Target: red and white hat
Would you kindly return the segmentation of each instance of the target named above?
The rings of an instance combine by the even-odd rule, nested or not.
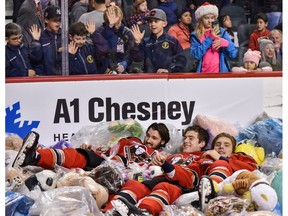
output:
[[[209,14],[213,14],[215,17],[216,19],[218,16],[218,9],[216,5],[211,4],[207,2],[206,2],[199,7],[197,9],[195,12],[195,17],[197,22],[202,16]]]

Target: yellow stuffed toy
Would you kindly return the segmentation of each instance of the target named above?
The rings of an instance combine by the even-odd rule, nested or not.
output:
[[[250,140],[244,140],[237,144],[235,151],[237,153],[241,152],[254,158],[255,160],[258,164],[259,165],[264,161],[265,157],[265,151],[263,147],[261,146],[257,146],[256,141]]]
[[[253,202],[256,210],[261,210],[272,211],[276,206],[278,198],[276,192],[269,184],[266,180],[259,177],[251,171],[246,170],[242,169],[237,171],[231,176],[227,178],[216,186],[216,192],[218,192],[218,195],[229,195],[242,196],[242,198],[250,200]]]

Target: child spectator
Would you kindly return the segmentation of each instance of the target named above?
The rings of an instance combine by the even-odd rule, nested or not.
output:
[[[117,74],[124,73],[126,70],[127,66],[131,64],[132,60],[130,56],[130,50],[134,43],[134,39],[132,34],[129,28],[125,26],[122,22],[123,18],[123,14],[121,9],[119,6],[112,4],[107,9],[104,14],[104,18],[105,22],[104,27],[99,31],[107,41],[109,46],[109,50],[106,56],[106,58],[101,61],[101,73],[113,74]]]
[[[71,41],[68,46],[69,58],[69,75],[90,74],[96,74],[98,73],[96,64],[97,56],[101,56],[105,52],[107,52],[108,48],[108,44],[101,34],[95,32],[96,27],[94,22],[88,22],[85,26],[82,22],[77,22],[72,24],[69,28],[69,38]],[[90,33],[93,43],[93,45],[86,43],[86,38],[88,33]]]
[[[238,50],[234,43],[231,40],[227,31],[219,27],[219,25],[212,26],[212,22],[216,20],[218,16],[218,8],[214,5],[212,5],[206,2],[196,10],[195,14],[197,22],[198,22],[194,31],[191,35],[191,44],[190,51],[192,56],[199,60],[198,66],[196,72],[209,73],[219,73],[227,72],[231,71],[229,63],[227,60],[229,58],[233,59],[237,57]]]
[[[259,41],[262,39],[268,39],[269,37],[270,32],[267,28],[268,24],[268,19],[265,13],[259,13],[255,16],[256,24],[256,28],[251,34],[249,38],[249,48],[252,50],[259,50]]]
[[[44,70],[44,74],[47,75],[61,75],[61,53],[62,49],[61,44],[61,28],[60,30],[61,22],[61,11],[59,7],[55,6],[52,5],[47,7],[44,13],[44,15],[46,27],[44,30],[41,34],[39,41],[42,47],[42,63]]]
[[[190,35],[193,30],[192,23],[192,17],[190,12],[188,8],[183,8],[179,13],[177,19],[178,17],[178,22],[179,23],[175,24],[169,28],[168,33],[178,39],[183,49],[187,49],[190,48]]]
[[[164,11],[166,15],[167,19],[167,24],[165,28],[165,30],[167,30],[173,25],[177,23],[177,21],[178,5],[173,1],[175,0],[158,0],[158,4],[157,8],[158,8]]]
[[[262,58],[261,59],[262,62],[268,62],[271,66],[273,69],[273,71],[282,71],[282,63],[278,61],[277,62],[276,55],[274,45],[273,41],[272,41],[268,39],[264,39],[260,40],[259,46],[261,53]]]
[[[29,47],[28,44],[22,43],[23,36],[21,27],[15,23],[9,23],[5,25],[5,38],[6,42],[5,51],[5,71],[6,77],[35,76],[36,74],[32,64],[33,60],[36,64],[37,61],[41,61],[41,48],[39,44],[31,43]],[[39,39],[40,33],[35,31],[35,24],[30,31],[33,38]]]
[[[145,0],[135,0],[133,4],[133,8],[134,12],[131,16],[127,18],[127,26],[130,27],[135,24],[139,25],[146,24],[147,24],[147,20],[143,18],[145,18],[148,15],[150,10],[148,9],[147,5],[147,1]]]
[[[70,25],[76,22],[79,20],[80,16],[88,11],[89,1],[90,0],[74,0],[74,2],[72,2],[69,11],[69,23]]]
[[[282,44],[283,42],[282,37],[282,33],[281,31],[277,29],[274,29],[270,31],[269,39],[272,41],[273,41],[276,54],[276,57],[277,61],[281,62],[282,64]]]
[[[236,44],[234,45],[238,46],[238,41],[237,44],[235,42],[237,41],[237,38],[235,36],[233,31],[232,30],[232,22],[230,16],[228,14],[224,14],[219,17],[219,23],[220,27],[224,28],[228,33],[232,42]]]
[[[247,49],[249,50],[244,54],[243,63],[244,61],[243,67],[234,67],[232,68],[232,72],[251,72],[268,71],[272,71],[272,66],[258,67],[260,59],[261,59],[261,52],[257,50],[252,51],[251,49]]]
[[[138,25],[133,25],[131,30],[135,40],[135,44],[131,51],[131,55],[135,61],[139,62],[144,60],[144,72],[149,73],[163,73],[178,72],[182,72],[185,65],[186,65],[187,61],[182,47],[178,40],[164,31],[164,29],[167,25],[167,20],[166,15],[164,11],[160,9],[152,9],[147,17],[149,27],[151,31],[150,37],[143,39],[145,31],[141,32]]]

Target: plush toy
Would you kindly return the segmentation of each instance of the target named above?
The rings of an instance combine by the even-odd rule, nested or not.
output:
[[[225,132],[235,137],[237,136],[238,132],[235,126],[231,124],[224,120],[217,117],[210,116],[199,114],[197,114],[193,120],[193,124],[198,125],[207,130],[208,130],[210,137],[209,141],[205,148],[206,149],[211,149],[211,145],[212,141],[216,135],[220,133]]]
[[[120,170],[115,166],[113,167],[105,161],[100,165],[93,169],[89,175],[93,180],[100,184],[104,186],[108,189],[109,193],[116,193],[120,190],[124,183],[124,178]]]
[[[23,143],[23,140],[16,134],[6,134],[5,141],[5,150],[14,150],[18,152],[20,149]]]
[[[19,188],[18,192],[22,193],[29,196],[29,192],[33,191],[34,190],[43,191],[50,190],[56,188],[57,176],[58,175],[54,172],[50,170],[44,170],[42,171],[32,175],[26,179],[22,187]]]
[[[105,151],[116,145],[121,138],[126,137],[137,137],[141,139],[144,137],[143,128],[136,120],[130,119],[122,120],[107,122],[102,122],[96,125],[90,125],[83,127],[72,136],[70,140],[70,146],[74,148],[79,148],[83,144],[91,145],[93,150],[100,150]]]
[[[130,132],[130,136],[140,137],[143,133],[143,129],[142,127],[137,121],[130,118],[125,120],[114,121],[110,122],[108,126],[108,130],[113,133],[118,133],[127,131]]]
[[[262,120],[264,121],[259,121],[252,125],[240,131],[236,139],[238,143],[242,140],[247,139],[252,139],[256,141],[265,149],[265,153],[267,154],[271,154],[273,152],[277,155],[281,152],[282,148],[282,119],[278,118],[270,118],[266,119]]]
[[[164,174],[163,169],[159,166],[153,166],[155,165],[149,167],[150,173],[150,177],[153,178],[157,176],[159,176]]]
[[[252,201],[256,210],[261,210],[272,211],[276,207],[277,201],[277,196],[276,192],[269,184],[266,180],[259,177],[255,174],[247,170],[238,170],[231,176],[225,179],[223,182],[219,183],[219,189],[216,185],[216,192],[219,191],[217,195],[235,195],[241,196],[244,198]]]
[[[12,165],[18,153],[18,151],[12,150],[5,150],[5,167],[12,167]]]
[[[6,174],[6,189],[9,190],[21,193],[32,198],[36,198],[42,190],[43,191],[54,189],[56,186],[57,178],[57,174],[54,172],[50,170],[44,170],[37,173],[33,174],[28,177],[24,175],[22,169],[20,168],[13,168],[11,167],[7,169]]]
[[[57,181],[57,187],[70,186],[81,186],[89,189],[89,190],[95,199],[97,204],[98,208],[100,208],[105,204],[107,203],[109,195],[107,188],[101,185],[94,181],[91,177],[87,176],[82,176],[78,173],[70,172],[71,173],[67,173]]]
[[[24,183],[25,179],[23,175],[22,174],[21,169],[17,168],[10,167],[6,169],[6,180],[5,184],[6,190],[15,191],[17,191]]]
[[[241,152],[245,153],[245,154],[250,156],[253,157],[258,164],[259,165],[264,161],[265,157],[265,151],[263,147],[259,145],[254,141],[252,140],[248,140],[246,139],[237,144],[235,151],[236,153]]]

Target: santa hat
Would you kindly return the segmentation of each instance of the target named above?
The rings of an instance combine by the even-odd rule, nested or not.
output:
[[[243,60],[244,64],[246,61],[250,61],[254,62],[258,67],[259,62],[261,58],[261,52],[257,50],[252,51],[251,49],[248,49],[246,53],[244,55]]]
[[[216,5],[211,4],[207,2],[206,2],[199,7],[197,9],[195,12],[195,17],[197,22],[202,16],[209,14],[213,14],[217,19],[218,15],[218,9]]]
[[[266,180],[260,179],[256,181],[250,186],[251,195],[252,199],[256,204],[258,206],[257,210],[269,211],[273,211],[276,206],[278,199],[276,191],[272,188]]]
[[[272,41],[268,39],[261,39],[259,42],[259,50],[262,51],[263,51],[266,46],[266,45],[271,44],[272,44],[274,48],[274,44],[273,41]]]

